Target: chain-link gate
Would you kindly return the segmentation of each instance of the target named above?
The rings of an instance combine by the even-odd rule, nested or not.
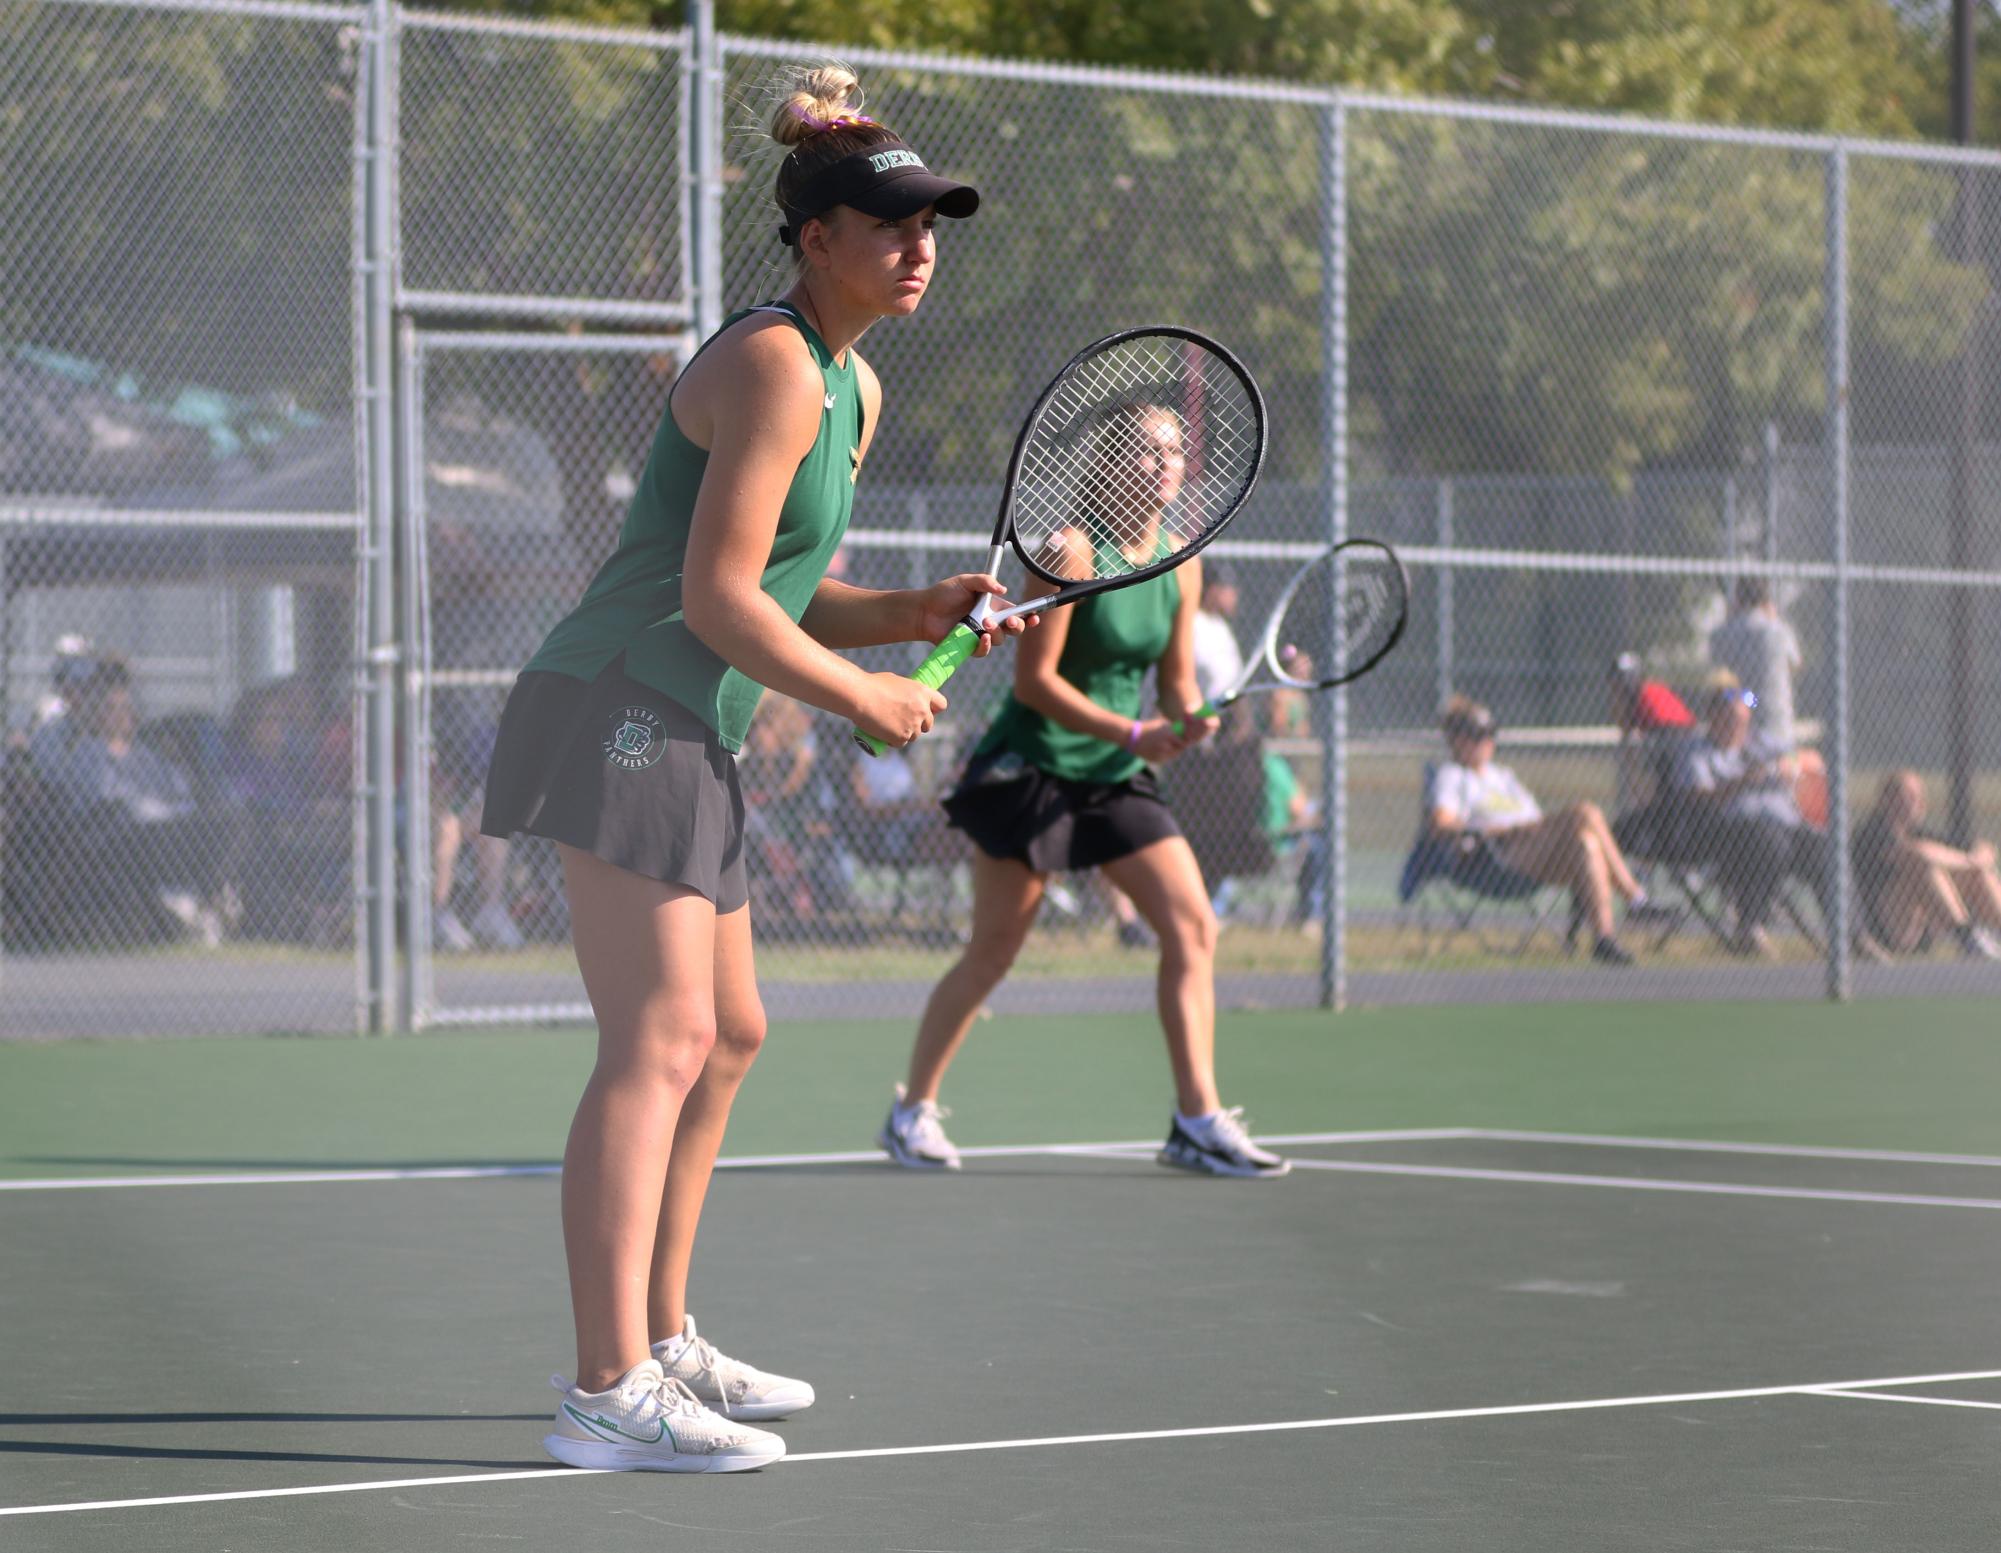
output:
[[[569,923],[553,844],[531,836],[510,842],[477,833],[486,767],[507,690],[546,632],[575,603],[613,543],[686,346],[685,335],[486,333],[406,328],[403,335],[408,482],[411,672],[405,760],[407,926],[405,950],[413,974],[415,1019],[422,1024],[589,1017],[569,945]]]

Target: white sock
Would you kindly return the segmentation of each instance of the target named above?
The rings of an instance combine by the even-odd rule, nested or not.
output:
[[[664,1363],[672,1362],[688,1346],[688,1339],[684,1331],[652,1345],[654,1355]]]
[[[1176,1111],[1176,1121],[1182,1128],[1199,1136],[1206,1136],[1214,1119],[1222,1113],[1219,1109],[1197,1116],[1189,1116]]]

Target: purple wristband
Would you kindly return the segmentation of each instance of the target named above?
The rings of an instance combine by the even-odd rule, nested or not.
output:
[[[1135,720],[1132,724],[1126,740],[1126,746],[1129,751],[1136,753],[1143,733],[1143,724],[1139,721]]]

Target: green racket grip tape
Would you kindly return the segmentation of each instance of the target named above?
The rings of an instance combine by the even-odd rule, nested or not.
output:
[[[1206,702],[1203,706],[1199,708],[1192,714],[1194,718],[1199,719],[1213,717],[1219,714],[1221,708],[1212,702]],[[1173,725],[1173,730],[1178,737],[1185,736],[1186,726],[1183,721],[1176,721]]]
[[[930,689],[937,689],[978,649],[982,633],[961,622],[934,648],[911,675],[916,682]],[[879,756],[888,746],[857,728],[852,731],[855,742],[871,756]]]

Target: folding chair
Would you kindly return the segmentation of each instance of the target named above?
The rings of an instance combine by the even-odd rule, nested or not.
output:
[[[1399,876],[1398,895],[1403,920],[1415,927],[1423,953],[1428,957],[1443,951],[1455,938],[1470,937],[1484,952],[1521,957],[1550,922],[1565,893],[1558,887],[1545,885],[1502,866],[1484,845],[1431,834],[1437,766],[1433,761],[1424,768],[1418,833]],[[1501,916],[1487,908],[1520,905],[1520,929],[1485,920]],[[1574,933],[1565,935],[1566,947],[1574,945]]]
[[[1724,898],[1712,864],[1695,844],[1693,827],[1688,823],[1684,803],[1670,794],[1663,782],[1652,802],[1619,816],[1613,823],[1614,835],[1630,864],[1645,871],[1649,894],[1661,907],[1661,925],[1650,946],[1657,953],[1689,923],[1697,922],[1707,929],[1719,947],[1729,948],[1734,934],[1726,918]]]
[[[1614,821],[1614,833],[1630,862],[1651,868],[1650,891],[1668,910],[1651,946],[1656,953],[1692,921],[1702,923],[1720,948],[1733,950],[1736,937],[1714,859],[1703,845],[1682,801],[1667,795]],[[1782,882],[1775,901],[1780,912],[1817,952],[1824,948],[1824,936],[1815,929],[1797,877]]]

